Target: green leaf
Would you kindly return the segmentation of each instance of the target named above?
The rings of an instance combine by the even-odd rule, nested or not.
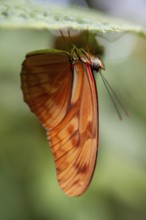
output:
[[[36,3],[34,4],[28,1],[23,2],[23,4],[21,0],[16,3],[16,1],[4,1],[4,3],[0,3],[0,28],[10,29],[15,28],[21,28],[44,29],[48,30],[53,29],[73,28],[73,29],[82,31],[83,30],[88,30],[95,33],[96,32],[102,33],[113,32],[129,32],[136,33],[145,37],[146,37],[146,33],[145,29],[141,26],[131,24],[116,18],[111,18],[104,14],[97,11],[84,8],[76,8],[62,7],[58,6],[52,7]]]

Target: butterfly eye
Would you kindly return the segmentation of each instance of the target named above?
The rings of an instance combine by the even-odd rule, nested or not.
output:
[[[97,63],[93,62],[92,65],[92,69],[98,71],[102,68],[100,66],[99,63]]]

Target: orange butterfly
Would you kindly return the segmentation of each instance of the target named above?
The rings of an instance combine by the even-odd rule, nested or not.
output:
[[[99,128],[98,109],[98,99],[96,86],[93,71],[95,70],[97,73],[104,68],[102,61],[98,58],[82,49],[81,50],[74,46],[73,47],[70,53],[60,50],[47,50],[28,53],[22,65],[21,80],[21,84],[25,102],[29,105],[30,109],[36,114],[47,131],[47,134],[54,157],[59,185],[68,196],[79,196],[85,192],[92,178],[96,162],[98,147],[98,142],[99,138],[98,133]]]

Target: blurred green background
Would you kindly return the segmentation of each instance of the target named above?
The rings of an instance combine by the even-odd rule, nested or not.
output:
[[[57,219],[62,220],[67,219],[74,220],[118,220],[146,220],[146,70],[146,40],[127,33],[118,37],[114,36],[97,36],[98,41],[105,47],[105,57],[103,58],[106,68],[103,74],[117,94],[121,101],[125,104],[130,116],[129,117],[123,116],[122,122],[118,119],[117,115],[101,79],[97,76],[97,84],[99,96],[100,126],[100,138],[98,159],[94,177],[90,186],[86,193],[82,196],[77,198],[69,198],[64,195],[57,182],[53,157],[46,138],[45,132],[35,115],[31,113],[27,105],[24,103],[20,86],[20,78],[21,64],[27,52],[38,49],[48,48],[52,47],[53,36],[46,31],[14,30],[7,31],[1,30],[0,33],[0,220],[42,220]]]

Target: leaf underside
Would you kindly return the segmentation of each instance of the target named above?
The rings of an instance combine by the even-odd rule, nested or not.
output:
[[[120,32],[129,32],[137,34],[146,37],[146,33],[144,28],[140,26],[128,23],[116,18],[111,18],[104,14],[97,11],[85,8],[72,7],[65,7],[57,6],[53,7],[40,4],[36,3],[34,4],[28,1],[24,3],[21,1],[17,3],[8,1],[4,1],[4,3],[0,3],[0,28],[10,29],[19,28],[24,29],[22,28],[27,28],[42,30],[55,30],[69,28],[81,31],[88,30],[95,33]]]

